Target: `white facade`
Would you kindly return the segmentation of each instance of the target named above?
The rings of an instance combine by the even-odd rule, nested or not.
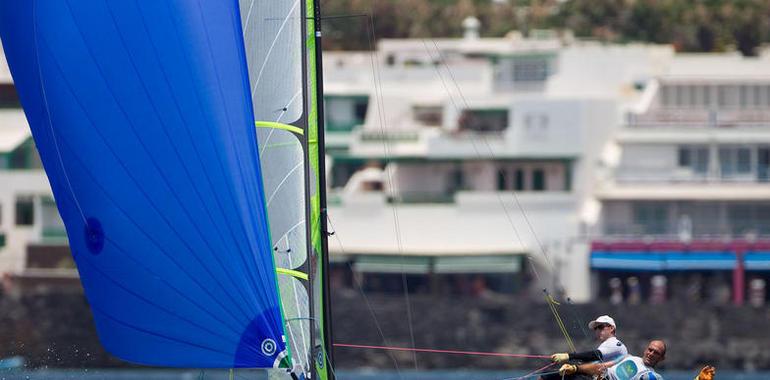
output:
[[[353,175],[341,195],[332,202],[329,213],[338,240],[330,243],[333,255],[370,254],[417,255],[482,255],[489,252],[513,254],[520,253],[533,260],[544,287],[564,287],[573,300],[584,301],[590,297],[587,230],[596,219],[598,211],[593,196],[597,166],[608,140],[622,120],[621,108],[639,101],[645,93],[636,87],[661,71],[661,63],[673,55],[669,47],[637,45],[611,46],[589,43],[566,44],[556,39],[526,39],[517,36],[495,39],[383,40],[376,54],[326,53],[325,58],[326,89],[329,96],[368,95],[370,108],[359,126],[352,131],[346,157],[370,163]]]
[[[706,238],[717,236],[730,239],[770,235],[770,221],[764,216],[770,209],[770,64],[770,55],[747,59],[734,54],[690,54],[673,57],[662,73],[651,79],[642,100],[627,113],[625,125],[614,137],[605,156],[606,170],[595,196],[604,203],[602,224],[596,232],[609,236],[652,236],[676,238],[681,235]]]

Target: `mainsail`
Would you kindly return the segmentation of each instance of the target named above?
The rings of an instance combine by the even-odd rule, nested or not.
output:
[[[319,114],[320,109],[316,6],[312,0],[196,1],[26,1],[0,0],[0,32],[12,73],[70,239],[70,243],[103,345],[116,356],[139,363],[169,366],[224,367],[296,367],[324,379],[330,375],[329,337],[324,318],[324,241]]]

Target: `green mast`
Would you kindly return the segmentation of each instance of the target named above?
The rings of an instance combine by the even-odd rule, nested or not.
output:
[[[310,199],[311,213],[311,243],[315,258],[315,276],[312,280],[312,305],[311,318],[314,323],[314,345],[315,371],[319,379],[334,379],[332,351],[330,292],[328,278],[329,258],[327,236],[327,222],[324,134],[321,28],[321,15],[319,0],[307,0],[306,7],[305,45],[307,56],[308,100],[308,160],[311,170],[308,186],[315,188]]]

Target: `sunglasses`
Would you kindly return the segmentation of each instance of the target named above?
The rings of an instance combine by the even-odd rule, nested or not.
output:
[[[608,324],[599,324],[594,327],[594,330],[600,330],[612,326]]]

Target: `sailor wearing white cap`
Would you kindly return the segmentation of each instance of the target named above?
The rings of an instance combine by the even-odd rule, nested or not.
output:
[[[596,333],[597,338],[601,343],[596,350],[576,353],[556,353],[551,356],[552,361],[559,363],[564,363],[570,360],[578,360],[585,362],[600,361],[604,363],[610,363],[615,362],[628,355],[627,347],[615,336],[617,326],[613,318],[607,315],[603,315],[588,323],[588,327]]]

